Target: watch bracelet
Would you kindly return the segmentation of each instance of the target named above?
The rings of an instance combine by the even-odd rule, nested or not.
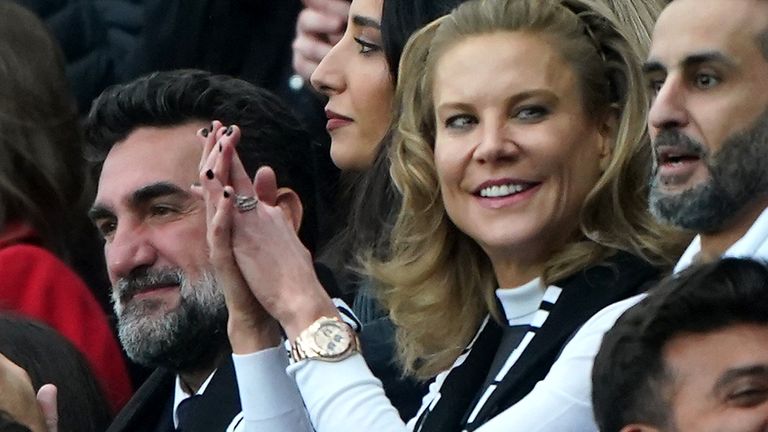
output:
[[[321,322],[325,320],[332,320],[342,325],[347,327],[351,336],[350,344],[346,351],[355,351],[360,352],[360,343],[355,326],[349,323],[342,314],[342,318],[336,317],[330,317],[324,316],[317,319],[299,334],[293,342],[286,341],[290,348],[289,353],[289,360],[293,363],[301,361],[310,357],[306,350],[301,347],[300,340],[304,341],[308,340],[310,335],[318,331],[321,326]],[[312,350],[318,357],[319,359],[323,360],[319,352]],[[326,361],[332,361],[329,357]]]

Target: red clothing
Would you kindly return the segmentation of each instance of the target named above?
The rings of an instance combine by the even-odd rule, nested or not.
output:
[[[11,310],[32,318],[40,320],[58,331],[68,339],[83,353],[103,388],[115,412],[121,408],[132,395],[132,385],[118,344],[111,329],[107,316],[84,282],[69,267],[50,252],[36,245],[21,242],[30,238],[19,234],[30,234],[30,230],[18,226],[0,235],[0,309]]]

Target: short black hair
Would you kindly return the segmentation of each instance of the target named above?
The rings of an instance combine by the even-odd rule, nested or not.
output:
[[[249,175],[253,177],[260,166],[270,166],[275,170],[279,186],[293,189],[300,197],[304,211],[299,237],[308,249],[314,252],[317,235],[314,176],[314,170],[311,155],[311,139],[298,120],[280,100],[268,91],[242,80],[223,75],[215,75],[205,71],[188,69],[152,73],[125,84],[116,85],[107,89],[94,101],[85,123],[85,133],[89,148],[89,159],[97,163],[102,163],[112,146],[128,137],[135,129],[142,127],[170,127],[193,121],[210,122],[217,119],[226,125],[238,125],[242,136],[237,151]]]
[[[629,424],[642,423],[658,427],[667,427],[670,420],[668,392],[672,377],[664,362],[663,351],[666,344],[676,336],[685,333],[707,333],[738,324],[768,325],[768,267],[762,262],[744,259],[727,258],[713,263],[693,267],[679,274],[663,280],[646,298],[623,314],[611,330],[607,332],[595,360],[592,373],[593,395],[593,407],[598,426],[602,432],[614,432]]]

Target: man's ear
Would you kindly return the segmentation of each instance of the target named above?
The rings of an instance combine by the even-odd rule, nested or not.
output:
[[[660,429],[656,428],[656,427],[645,424],[631,424],[623,427],[619,432],[660,432]]]
[[[293,225],[297,233],[300,227],[303,215],[303,206],[297,193],[290,188],[282,187],[277,190],[277,195],[276,204],[282,209],[283,213]]]

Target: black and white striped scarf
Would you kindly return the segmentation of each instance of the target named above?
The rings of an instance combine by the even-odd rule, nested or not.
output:
[[[640,258],[624,252],[618,252],[606,260],[554,283],[548,287],[527,332],[518,346],[510,353],[509,357],[489,385],[484,387],[503,334],[503,328],[492,319],[486,318],[474,338],[447,373],[437,376],[436,386],[442,380],[438,393],[427,407],[422,407],[413,430],[417,432],[471,432],[523,398],[544,378],[564,347],[576,331],[594,314],[609,304],[622,300],[643,291],[659,277],[659,270]]]
[[[522,340],[509,356],[499,372],[478,399],[475,391],[467,391],[467,389],[476,389],[481,386],[487,375],[504,331],[497,323],[487,316],[474,338],[453,364],[439,390],[430,404],[422,408],[418,415],[419,419],[414,428],[415,432],[430,431],[445,431],[458,430],[455,425],[461,425],[467,431],[475,430],[472,424],[480,410],[496,390],[499,384],[517,361],[533,339],[536,333],[546,321],[550,312],[560,296],[562,289],[556,286],[549,286],[546,291],[538,309]],[[452,395],[450,401],[446,400],[439,404],[443,394]],[[467,416],[466,411],[469,406],[475,407]]]

